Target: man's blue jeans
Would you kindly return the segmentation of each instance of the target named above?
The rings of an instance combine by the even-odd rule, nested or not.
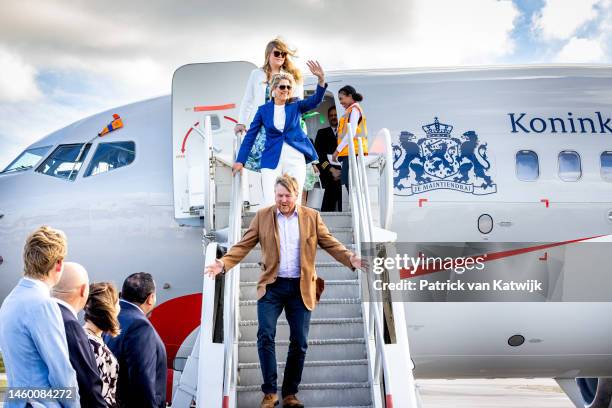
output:
[[[282,388],[283,397],[297,393],[302,374],[307,347],[307,342],[311,312],[304,305],[301,295],[299,278],[279,278],[274,283],[267,285],[266,293],[257,303],[258,323],[257,344],[263,379],[262,389],[263,393],[277,393],[277,372],[275,348],[275,341],[277,320],[284,308],[290,330],[290,341]]]

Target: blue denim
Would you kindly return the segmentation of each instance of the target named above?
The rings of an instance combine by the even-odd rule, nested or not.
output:
[[[308,344],[307,343],[311,313],[303,304],[300,289],[300,278],[278,278],[274,283],[267,285],[265,294],[257,303],[257,309],[259,325],[257,336],[258,353],[262,371],[263,383],[261,388],[264,393],[277,393],[277,372],[275,348],[275,341],[277,320],[284,308],[290,330],[290,341],[282,388],[283,397],[297,393],[301,378]]]

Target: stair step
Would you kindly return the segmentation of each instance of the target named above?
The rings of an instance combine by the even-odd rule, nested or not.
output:
[[[325,287],[321,299],[344,298],[359,298],[360,295],[359,290],[359,282],[357,279],[357,274],[354,279],[346,280],[325,280]],[[256,290],[257,282],[251,281],[253,282],[240,282],[240,300],[257,300],[257,295]]]
[[[308,341],[308,350],[306,356],[306,360],[323,360],[332,356],[336,359],[352,360],[365,358],[367,354],[365,346],[365,339],[361,337],[354,338],[342,339],[341,338],[317,339],[310,338]],[[239,341],[239,363],[255,363],[259,362],[256,340],[250,341]],[[280,362],[285,359],[288,351],[289,340],[285,339],[280,339],[277,335],[276,344],[276,352],[277,358]]]
[[[368,364],[367,359],[361,359],[357,360],[337,360],[305,361],[302,377],[302,382],[309,383],[350,382],[364,382],[368,381]],[[258,363],[241,363],[239,366],[239,385],[261,385],[263,381],[261,373],[261,365]],[[286,363],[278,355],[277,360],[278,383],[282,383]]]
[[[318,262],[315,266],[317,273],[317,275],[327,280],[341,280],[356,279],[356,273],[347,267],[336,261],[331,262]],[[241,282],[256,281],[259,277],[262,269],[258,263],[242,263],[240,267],[240,278]]]
[[[363,320],[360,316],[359,318],[319,318],[310,320],[309,336],[313,338],[360,338],[364,336]],[[258,320],[242,320],[239,322],[240,340],[256,340],[257,336]],[[277,323],[277,339],[289,339],[289,327],[286,319],[279,319]]]
[[[361,300],[358,298],[351,298],[329,299],[323,298],[319,303],[311,315],[312,318],[331,318],[354,317],[361,317]],[[244,300],[240,302],[240,318],[246,320],[253,320],[257,319],[257,300]],[[284,318],[284,311],[281,317]]]
[[[367,406],[371,405],[370,385],[369,382],[355,382],[353,383],[319,383],[313,384],[309,383],[301,384],[299,388],[298,398],[308,407],[316,406],[325,407],[356,406]],[[238,407],[255,407],[259,405],[263,396],[260,385],[251,385],[247,386],[238,386]]]
[[[321,215],[325,224],[330,228],[341,227],[352,227],[352,214],[349,212],[322,212]],[[242,227],[247,229],[255,214],[254,212],[250,212],[243,215]]]

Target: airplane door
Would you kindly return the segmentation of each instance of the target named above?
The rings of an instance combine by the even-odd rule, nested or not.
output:
[[[184,65],[175,71],[172,83],[172,132],[174,207],[176,219],[199,218],[195,211],[204,201],[204,166],[209,165],[202,160],[205,146],[203,137],[200,133],[206,115],[210,115],[212,128],[212,142],[215,156],[224,161],[232,162],[233,130],[238,117],[240,106],[251,71],[256,68],[252,63],[242,61],[236,62],[202,63]]]

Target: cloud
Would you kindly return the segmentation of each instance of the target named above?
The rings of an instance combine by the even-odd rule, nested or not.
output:
[[[544,49],[543,53],[550,61],[560,63],[602,63],[609,62],[612,49],[612,0],[582,0],[578,2],[563,0],[546,0],[544,7],[534,15],[532,30],[537,34]]]
[[[597,16],[597,11],[594,7],[600,0],[546,0],[545,5],[541,11],[534,16],[533,26],[536,31],[540,32],[545,40],[566,40],[573,36],[580,27]]]
[[[603,62],[605,55],[605,53],[601,43],[598,39],[594,39],[576,38],[574,37],[561,49],[555,58],[555,62],[566,63],[588,63]]]
[[[47,133],[97,111],[170,92],[172,74],[176,68],[187,63],[236,60],[247,60],[262,65],[264,44],[279,34],[297,47],[300,55],[296,65],[306,70],[305,60],[318,58],[327,70],[339,69],[493,64],[500,58],[510,55],[515,46],[511,31],[520,12],[511,1],[483,0],[450,1],[446,0],[381,0],[375,5],[369,1],[285,0],[280,6],[277,0],[208,2],[187,0],[177,3],[145,0],[92,2],[74,0],[12,0],[3,3],[0,19],[0,46],[11,50],[13,73],[9,84],[0,83],[0,139],[24,146]],[[19,93],[12,90],[18,74],[23,78]],[[9,161],[0,145],[0,165]],[[19,103],[24,100],[32,101],[30,105]],[[1,125],[10,118],[11,125]],[[15,95],[14,100],[4,95]]]
[[[0,47],[0,103],[24,101],[32,101],[40,98],[42,94],[36,83],[36,76],[37,72],[34,67],[24,62],[21,57],[5,48]]]

